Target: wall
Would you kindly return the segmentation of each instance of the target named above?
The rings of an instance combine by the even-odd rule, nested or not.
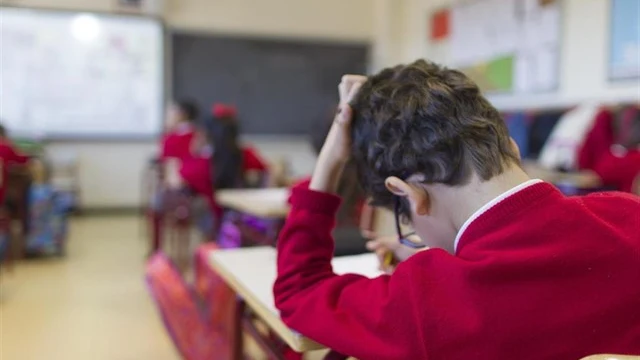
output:
[[[640,81],[636,80],[611,83],[607,80],[608,37],[609,31],[609,0],[558,0],[563,2],[562,44],[560,68],[560,87],[556,92],[543,94],[489,96],[493,103],[501,109],[506,109],[553,106],[572,104],[585,100],[603,100],[608,102],[623,101],[640,101]],[[376,33],[376,43],[384,42],[389,49],[389,42],[394,42],[399,45],[400,50],[393,53],[387,60],[387,65],[410,61],[422,57],[438,62],[448,64],[448,45],[429,42],[428,35],[430,14],[435,10],[454,4],[455,0],[385,0],[397,8],[396,13],[392,12],[380,23],[391,22],[394,28],[383,34]],[[390,5],[377,3],[377,7]]]
[[[276,37],[286,37],[348,41],[366,41],[372,38],[373,11],[372,0],[268,0],[166,0],[165,19],[169,27],[192,31]],[[49,149],[53,156],[72,153],[79,157],[81,164],[80,173],[83,204],[87,207],[126,207],[139,205],[142,197],[142,171],[147,161],[157,149],[154,141],[112,143],[78,142],[52,143]],[[250,139],[267,158],[290,157],[293,172],[298,175],[309,173],[313,168],[314,156],[304,137],[279,139],[258,137]],[[67,9],[81,11],[115,11],[116,0],[0,0],[0,5],[7,5],[41,8]]]

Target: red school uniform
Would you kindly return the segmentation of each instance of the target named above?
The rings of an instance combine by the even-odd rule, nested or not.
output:
[[[4,203],[4,196],[5,198],[7,179],[8,181],[9,168],[11,165],[18,164],[25,164],[29,161],[29,156],[23,155],[16,151],[12,144],[6,141],[0,140],[0,204]]]
[[[181,159],[181,163],[179,171],[181,177],[190,188],[207,199],[213,212],[220,217],[222,210],[215,202],[215,193],[212,164],[211,161],[211,152],[198,155],[194,155],[190,152]],[[242,172],[245,173],[250,170],[259,170],[263,171],[268,168],[252,148],[248,147],[242,149],[243,155],[243,165]]]
[[[181,160],[191,155],[191,144],[195,134],[195,128],[190,124],[181,124],[174,130],[164,135],[161,140],[161,158],[165,159],[170,158],[179,159]]]
[[[179,174],[189,188],[202,196],[206,199],[213,214],[220,218],[221,214],[221,209],[215,201],[215,196],[213,174],[211,166],[211,151],[202,154],[194,155],[189,152],[189,155],[183,158],[180,165]]]
[[[294,189],[290,201],[292,208],[278,241],[278,277],[274,287],[275,302],[285,323],[293,329],[344,354],[364,360],[407,359],[576,359],[595,353],[640,354],[640,203],[640,197],[621,193],[598,193],[583,197],[566,197],[550,184],[541,182],[515,189],[472,217],[460,234],[455,256],[437,248],[420,252],[399,265],[393,275],[369,279],[356,275],[339,276],[333,273],[331,263],[333,243],[330,235],[340,198],[300,187]]]
[[[268,168],[264,160],[260,157],[258,153],[253,147],[249,146],[245,146],[241,148],[243,160],[242,161],[242,170],[244,174],[248,171],[266,171]]]
[[[618,190],[626,192],[632,192],[634,181],[640,174],[640,149],[633,149],[619,153],[615,153],[615,151],[610,151],[602,156],[593,170],[600,176],[604,185],[614,187]]]

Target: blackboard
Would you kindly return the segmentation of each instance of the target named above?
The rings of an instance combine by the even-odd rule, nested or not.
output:
[[[232,104],[238,107],[241,131],[247,134],[308,134],[314,127],[315,122],[326,119],[331,107],[336,105],[338,99],[337,86],[342,75],[348,73],[365,73],[368,57],[368,43],[338,43],[291,40],[250,38],[182,33],[173,33],[172,37],[173,69],[172,95],[177,99],[189,98],[198,102],[208,116],[212,103],[219,102]]]

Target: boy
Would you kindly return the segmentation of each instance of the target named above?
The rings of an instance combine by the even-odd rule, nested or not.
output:
[[[286,325],[346,355],[362,359],[576,359],[594,353],[640,353],[640,198],[622,193],[598,194],[586,197],[566,197],[550,184],[530,179],[520,167],[518,151],[496,109],[482,96],[477,86],[462,73],[419,60],[410,65],[387,69],[368,79],[346,76],[340,86],[341,109],[322,151],[309,188],[295,188],[291,197],[291,211],[278,242],[278,277],[274,287],[275,302]],[[356,275],[337,276],[331,271],[332,240],[330,234],[340,199],[332,194],[342,166],[351,155],[360,167],[360,177],[366,191],[376,204],[397,208],[399,216],[410,220],[418,236],[432,249],[418,252],[399,264],[394,273],[370,280]]]

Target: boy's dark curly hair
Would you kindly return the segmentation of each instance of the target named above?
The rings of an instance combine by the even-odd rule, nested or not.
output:
[[[474,173],[484,181],[502,173],[509,163],[519,163],[518,153],[511,147],[509,134],[505,124],[498,112],[481,93],[477,85],[461,72],[449,69],[427,61],[420,60],[410,64],[386,69],[368,79],[352,103],[354,114],[352,129],[352,154],[358,166],[361,184],[375,205],[391,207],[394,199],[383,183],[388,176],[396,176],[404,179],[415,174],[423,175],[425,183],[440,183],[452,186],[465,185]],[[407,216],[407,204],[403,203],[401,212]]]

